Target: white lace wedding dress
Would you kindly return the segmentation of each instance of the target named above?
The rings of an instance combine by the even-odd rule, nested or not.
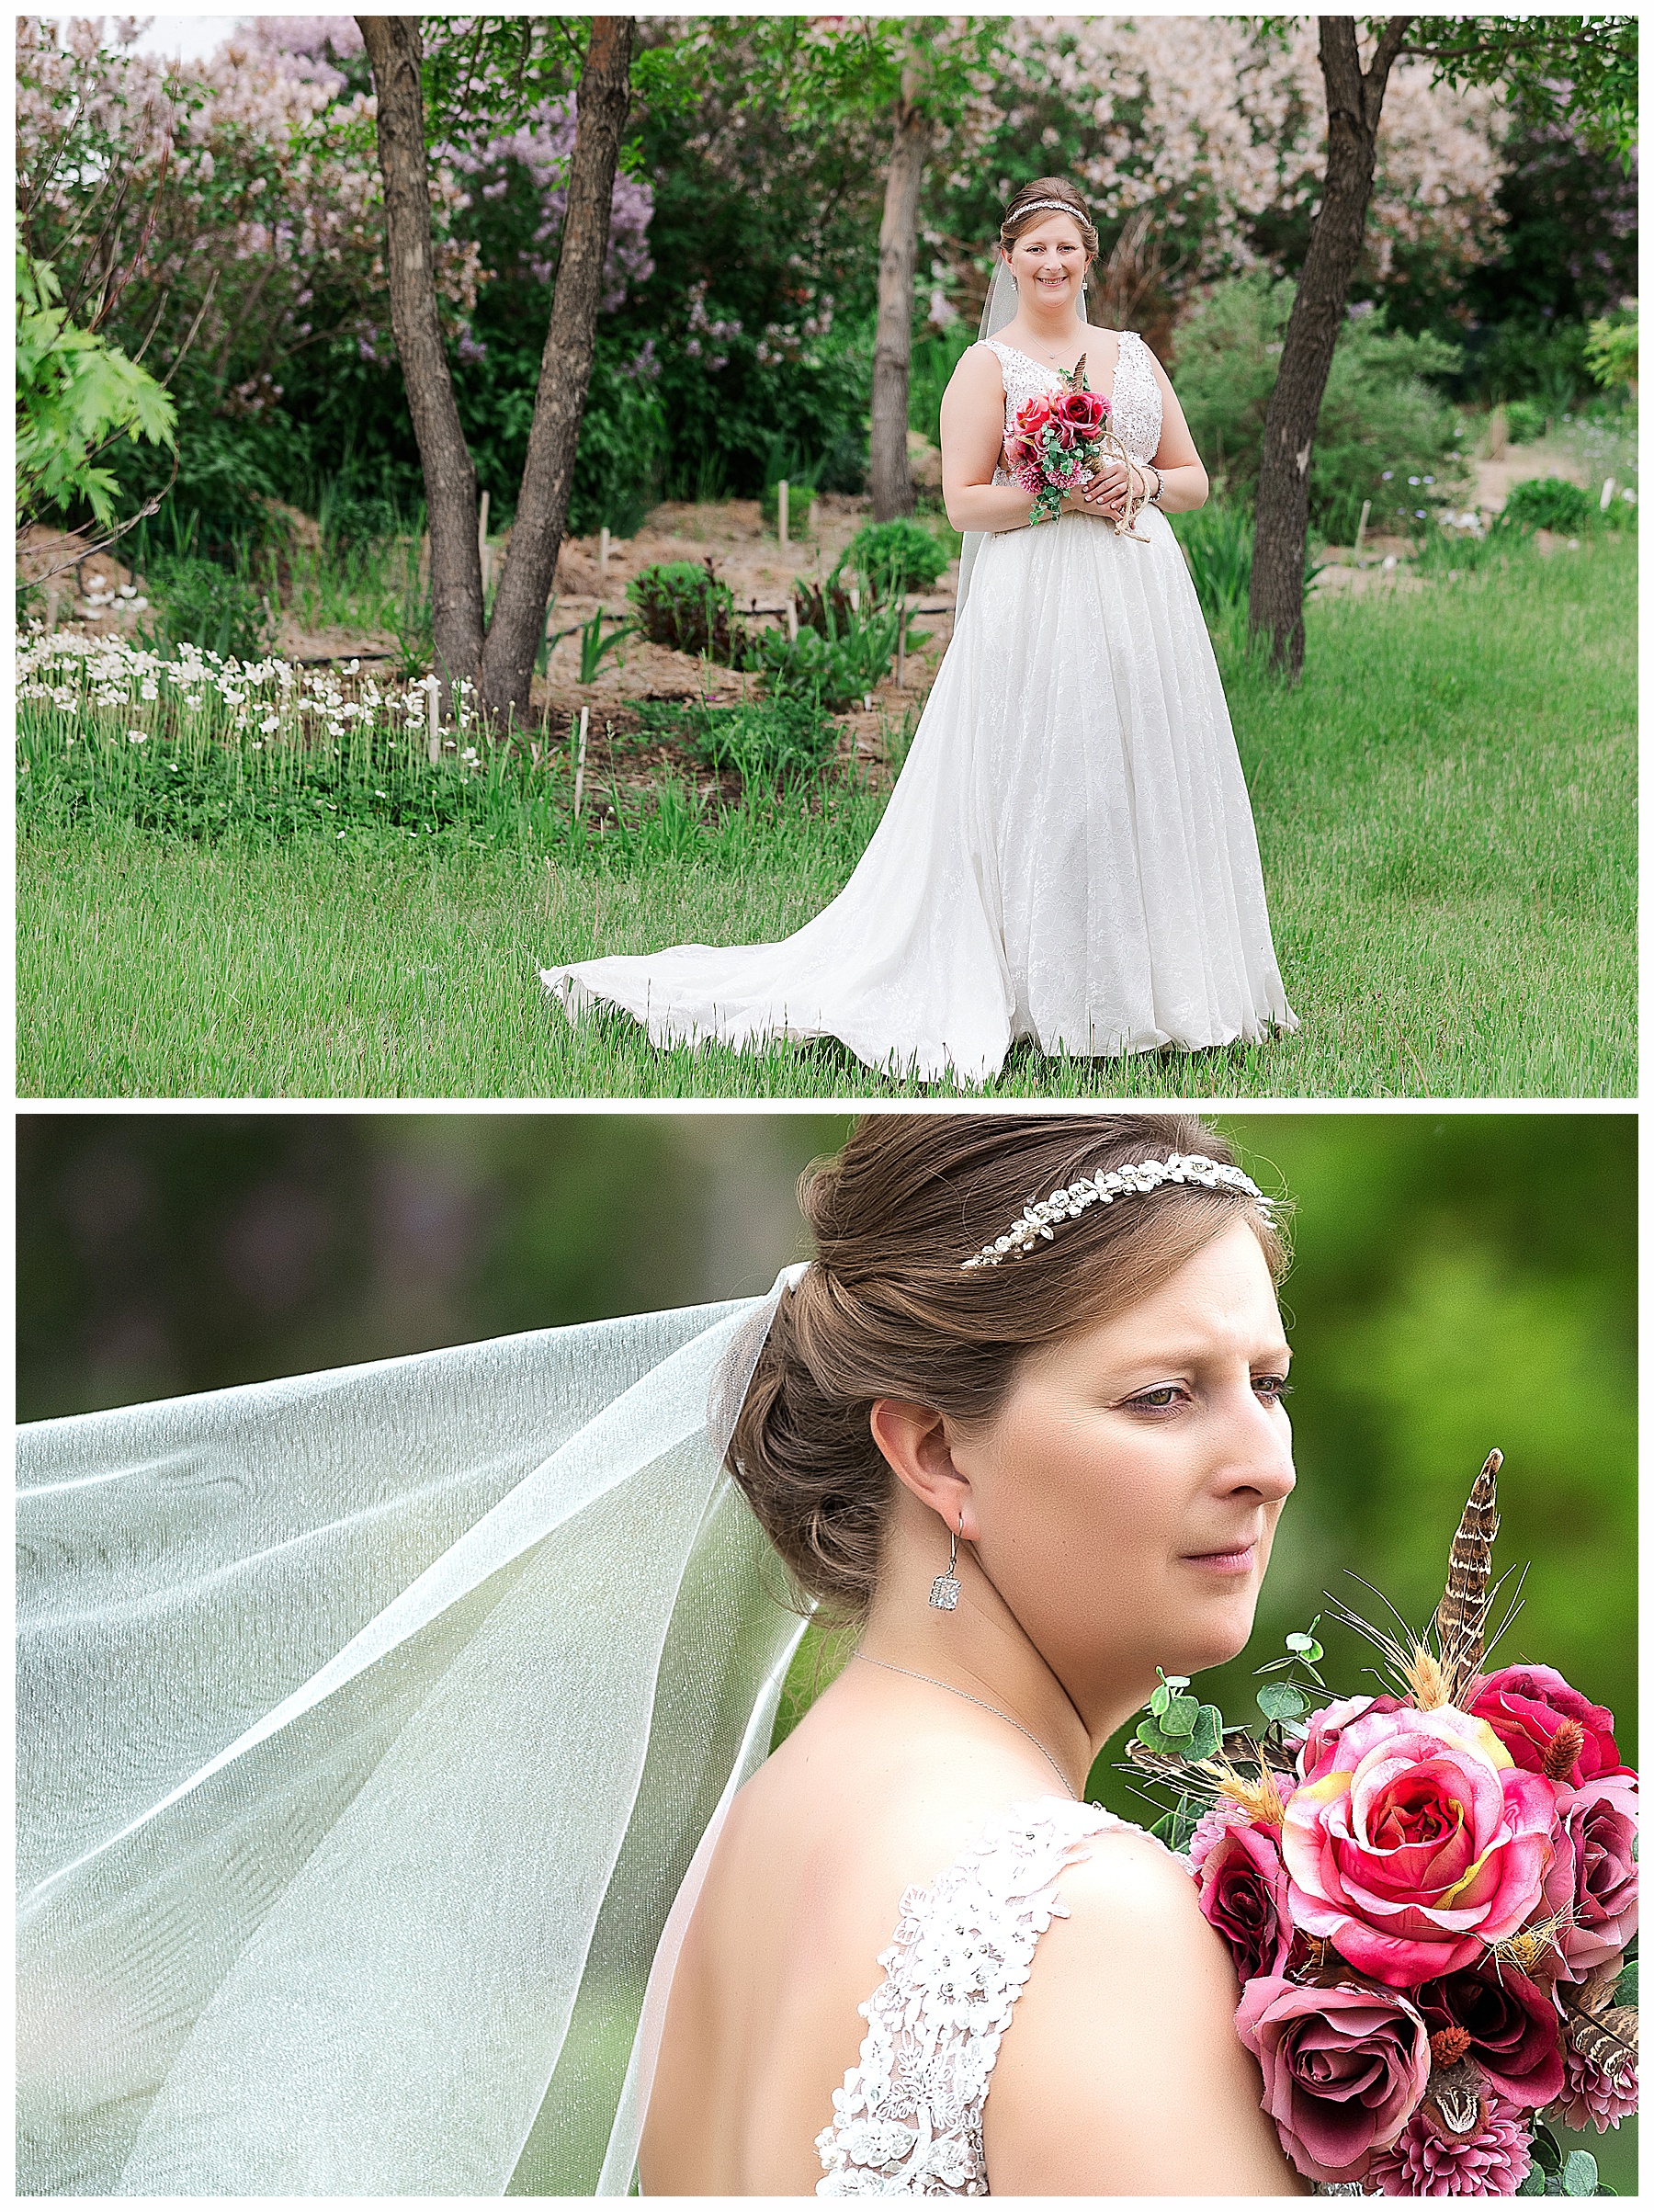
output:
[[[728,948],[685,946],[641,957],[610,957],[540,972],[572,1020],[601,1001],[634,1015],[658,1045],[719,1039],[746,1049],[777,1038],[835,1037],[875,1070],[924,1079],[980,1083],[997,1073],[1014,1039],[1031,1037],[1047,1054],[1101,1055],[1219,1045],[1295,1025],[1274,959],[1252,814],[1216,664],[1186,567],[1165,516],[1146,508],[1137,522],[1145,542],[1120,537],[1101,518],[1076,514],[984,539],[965,605],[884,816],[845,889],[824,911],[783,943]],[[1112,396],[1114,426],[1130,455],[1148,460],[1160,443],[1161,403],[1147,346],[1125,332]],[[1004,380],[1007,428],[1024,399],[1057,386],[1057,373],[992,338]]]
[[[1018,1803],[1001,1814],[928,1889],[912,1888],[903,1896],[895,1940],[878,1958],[887,1979],[860,2010],[868,2025],[857,2062],[833,2097],[834,2118],[816,2140],[824,2172],[817,2195],[990,2195],[982,2142],[983,2111],[1000,2044],[1032,1965],[1037,1943],[1054,1917],[1067,1917],[1057,1886],[1062,1873],[1097,1835],[1128,1825],[1100,1807],[1048,1797]]]

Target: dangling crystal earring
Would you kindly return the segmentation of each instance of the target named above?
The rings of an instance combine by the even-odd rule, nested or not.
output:
[[[941,1610],[957,1610],[960,1585],[955,1574],[958,1540],[963,1529],[963,1512],[961,1508],[958,1532],[950,1531],[950,1555],[947,1571],[934,1579],[929,1599],[930,1607]]]

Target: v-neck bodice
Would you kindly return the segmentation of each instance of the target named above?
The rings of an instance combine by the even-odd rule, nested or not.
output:
[[[1125,330],[1119,334],[1119,348],[1111,391],[1102,394],[1110,403],[1110,425],[1134,460],[1150,461],[1160,443],[1162,414],[1160,391],[1149,350],[1138,333]],[[1005,392],[1005,430],[1008,437],[1014,429],[1016,411],[1030,398],[1048,391],[1062,383],[1064,373],[1000,339],[986,340],[999,359]],[[995,482],[1010,481],[998,473]]]

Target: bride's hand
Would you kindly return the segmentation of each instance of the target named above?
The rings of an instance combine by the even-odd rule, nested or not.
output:
[[[1110,459],[1080,491],[1065,495],[1064,510],[1100,516],[1114,521],[1123,517],[1128,486],[1133,505],[1140,505],[1148,492],[1147,479],[1135,467]]]

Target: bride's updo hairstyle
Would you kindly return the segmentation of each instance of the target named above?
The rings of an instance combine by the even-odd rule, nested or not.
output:
[[[781,1299],[732,1435],[727,1463],[796,1582],[833,1618],[861,1620],[871,1603],[895,1478],[873,1441],[868,1415],[880,1397],[919,1402],[965,1425],[992,1419],[1027,1354],[1125,1311],[1163,1285],[1199,1249],[1238,1219],[1249,1221],[1278,1281],[1286,1262],[1285,1243],[1265,1210],[1244,1192],[1176,1183],[1086,1209],[1023,1257],[967,1270],[961,1264],[1007,1231],[1029,1200],[1106,1171],[1181,1152],[1233,1163],[1226,1140],[1195,1117],[1173,1113],[1051,1116],[971,1114],[866,1116],[838,1157],[814,1163],[800,1180],[799,1203],[815,1238],[816,1262]]]
[[[1064,178],[1041,178],[1021,187],[1008,203],[1000,233],[1000,244],[1008,255],[1021,232],[1059,211],[1071,213],[1078,228],[1088,257],[1094,258],[1099,251],[1099,238],[1084,203],[1076,188]],[[1033,203],[1060,201],[1061,210]]]

